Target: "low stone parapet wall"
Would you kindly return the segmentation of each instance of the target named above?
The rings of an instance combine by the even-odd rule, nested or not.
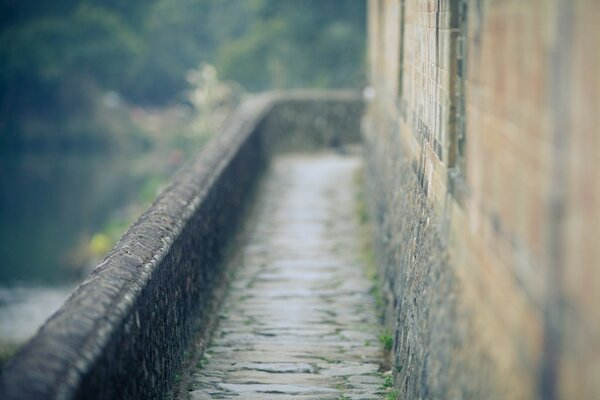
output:
[[[359,95],[351,92],[296,91],[268,93],[246,100],[223,132],[218,132],[206,148],[174,177],[170,184],[134,224],[92,273],[75,291],[59,311],[52,316],[32,339],[7,364],[0,379],[0,394],[3,399],[98,399],[163,398],[168,389],[194,332],[205,329],[206,314],[212,312],[213,292],[222,280],[223,270],[221,262],[225,248],[231,241],[258,178],[273,151],[341,144],[359,139],[359,122],[362,106]]]

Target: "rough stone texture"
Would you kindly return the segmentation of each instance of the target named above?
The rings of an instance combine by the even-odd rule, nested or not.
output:
[[[400,398],[489,398],[488,382],[484,379],[472,379],[473,374],[487,376],[487,371],[475,369],[458,351],[467,346],[472,333],[457,309],[457,287],[455,278],[447,263],[447,251],[438,230],[431,206],[422,190],[414,170],[402,150],[402,143],[392,140],[384,143],[368,140],[367,191],[370,197],[369,206],[376,228],[376,249],[380,274],[386,321],[394,333],[394,359],[395,383],[400,392]]]
[[[325,154],[311,155],[286,155],[277,157],[261,191],[259,202],[244,244],[235,262],[236,274],[221,312],[220,322],[202,363],[193,374],[188,399],[283,399],[291,397],[305,399],[380,399],[383,379],[379,373],[382,353],[378,339],[379,328],[370,283],[365,274],[360,252],[354,181],[360,162],[356,156]]]
[[[369,159],[373,215],[377,218],[382,271],[389,304],[389,321],[396,329],[397,387],[406,398],[439,398],[584,399],[597,397],[600,392],[600,319],[596,310],[600,300],[600,248],[597,244],[600,222],[600,181],[597,163],[600,146],[600,79],[597,72],[600,67],[600,3],[589,1],[495,0],[369,0],[369,52],[371,93],[365,126]]]
[[[275,102],[272,113],[269,113],[261,124],[265,134],[264,139],[265,146],[269,153],[278,153],[287,151],[312,150],[320,149],[324,147],[337,147],[350,143],[360,142],[360,121],[363,111],[363,101],[357,101],[357,94],[352,91],[336,91],[330,94],[324,100],[322,92],[314,90],[301,90],[292,92],[277,92],[286,100]]]
[[[357,96],[350,93],[320,92],[268,93],[245,103],[227,128],[218,134],[196,159],[179,173],[164,192],[130,229],[94,271],[76,290],[65,304],[6,366],[0,378],[0,391],[2,399],[102,399],[161,398],[168,389],[194,331],[206,329],[206,316],[213,310],[213,292],[222,278],[221,255],[237,225],[238,219],[259,174],[268,161],[268,153],[264,145],[273,134],[261,123],[277,105],[285,103],[288,95],[293,104],[303,98],[322,105],[317,108],[326,114],[328,109],[343,104],[353,110],[360,104]],[[329,137],[333,125],[315,126],[316,132]],[[348,114],[349,120],[355,122],[355,129],[343,134],[356,137],[358,115]]]

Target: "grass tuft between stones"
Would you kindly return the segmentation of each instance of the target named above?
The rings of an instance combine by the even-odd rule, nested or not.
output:
[[[384,399],[387,400],[397,400],[397,399],[399,396],[399,392],[396,390],[392,390],[388,392],[385,395]]]
[[[385,351],[391,351],[393,347],[393,337],[390,331],[386,330],[384,330],[378,337],[380,341],[383,346]]]

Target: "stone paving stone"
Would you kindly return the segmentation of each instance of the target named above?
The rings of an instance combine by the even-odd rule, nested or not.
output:
[[[194,400],[215,399],[381,399],[383,380],[379,372],[382,354],[378,339],[379,327],[373,298],[370,293],[371,283],[366,278],[360,255],[359,230],[356,219],[354,176],[361,163],[358,157],[325,153],[309,155],[287,155],[276,158],[266,179],[250,230],[236,265],[236,275],[220,313],[220,320],[202,363],[193,373],[189,390],[189,398]]]

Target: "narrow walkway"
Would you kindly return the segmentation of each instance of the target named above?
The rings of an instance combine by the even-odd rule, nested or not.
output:
[[[379,327],[369,282],[361,264],[354,179],[361,162],[359,157],[325,153],[310,155],[288,155],[275,159],[267,178],[247,241],[238,260],[237,273],[222,310],[221,318],[202,365],[193,375],[190,396],[194,400],[216,399],[380,399],[383,380],[378,372],[381,360],[381,349],[378,339]]]

